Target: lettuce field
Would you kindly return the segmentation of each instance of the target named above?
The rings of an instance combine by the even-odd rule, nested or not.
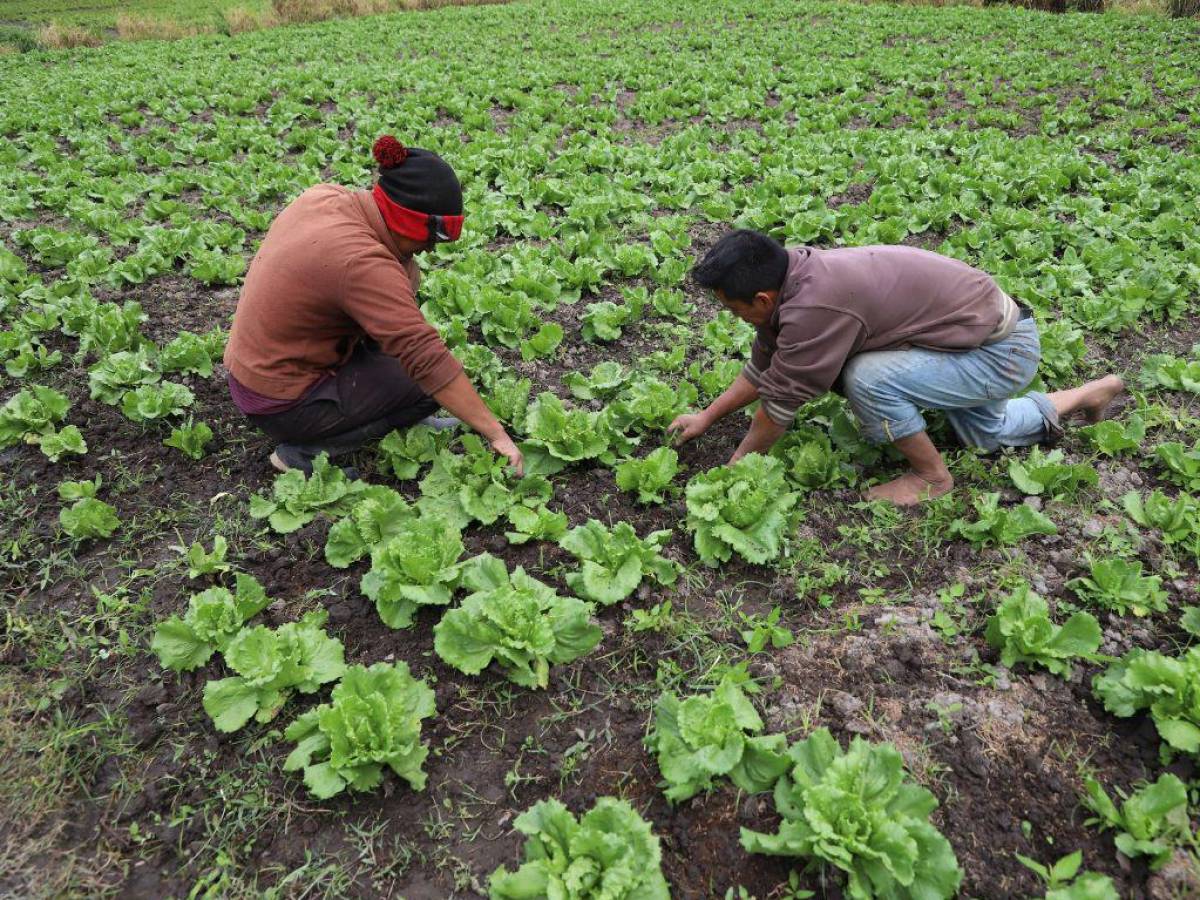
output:
[[[0,56],[0,893],[8,896],[538,898],[1197,897],[1200,808],[1200,23],[1152,17],[750,0],[723,3],[529,0],[220,36]],[[899,472],[898,459],[866,444],[837,395],[810,403],[774,451],[725,466],[749,420],[735,414],[695,442],[673,448],[665,425],[718,395],[739,372],[754,333],[688,280],[690,265],[734,224],[807,245],[911,244],[972,262],[1036,311],[1043,343],[1039,384],[1057,388],[1115,370],[1131,389],[1110,421],[1070,427],[1059,446],[982,456],[956,448],[940,425],[957,489],[913,512],[861,501],[862,489]],[[440,152],[458,171],[467,194],[464,238],[423,257],[422,309],[525,450],[531,474],[516,480],[474,435],[415,428],[304,475],[270,468],[271,443],[231,406],[220,359],[244,270],[276,212],[313,183],[372,184],[370,145],[383,132]]]

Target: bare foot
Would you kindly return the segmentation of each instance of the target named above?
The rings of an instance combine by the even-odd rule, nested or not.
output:
[[[871,487],[866,493],[866,498],[871,501],[882,500],[901,506],[910,506],[945,495],[951,491],[954,483],[952,477],[948,474],[943,478],[931,481],[911,472],[884,484]]]
[[[1091,424],[1097,423],[1105,418],[1108,408],[1115,398],[1124,392],[1125,385],[1122,379],[1114,374],[1084,384],[1081,389],[1085,392],[1084,398],[1079,407],[1087,422]]]

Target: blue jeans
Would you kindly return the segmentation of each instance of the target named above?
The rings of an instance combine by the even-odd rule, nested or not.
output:
[[[926,430],[920,409],[942,409],[964,445],[990,452],[1004,446],[1025,446],[1040,443],[1058,430],[1058,415],[1045,393],[1033,392],[1016,399],[1009,399],[1029,384],[1036,373],[1041,355],[1040,343],[1034,318],[1021,319],[1012,334],[1005,340],[960,353],[914,348],[906,350],[865,352],[852,357],[843,368],[841,384],[865,438],[873,443],[890,443]]]

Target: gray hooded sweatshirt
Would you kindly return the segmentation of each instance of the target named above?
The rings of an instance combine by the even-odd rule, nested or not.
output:
[[[960,261],[920,249],[903,246],[868,246],[836,249],[797,248],[789,250],[789,265],[771,321],[757,329],[751,359],[742,373],[758,391],[766,414],[779,425],[789,425],[800,406],[834,387],[848,358],[862,352],[916,347],[955,352],[971,350],[1009,334],[1019,314],[1016,304],[1003,293],[991,276]]]

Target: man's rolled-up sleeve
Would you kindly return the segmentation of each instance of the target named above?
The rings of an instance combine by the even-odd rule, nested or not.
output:
[[[782,426],[789,425],[802,405],[830,390],[849,356],[855,353],[865,338],[865,329],[860,319],[838,310],[812,307],[790,313],[781,323],[776,349],[767,367],[757,374],[756,386],[765,413],[775,423]]]
[[[746,380],[757,389],[760,383],[762,375],[762,371],[751,361],[746,362],[741,373]]]

